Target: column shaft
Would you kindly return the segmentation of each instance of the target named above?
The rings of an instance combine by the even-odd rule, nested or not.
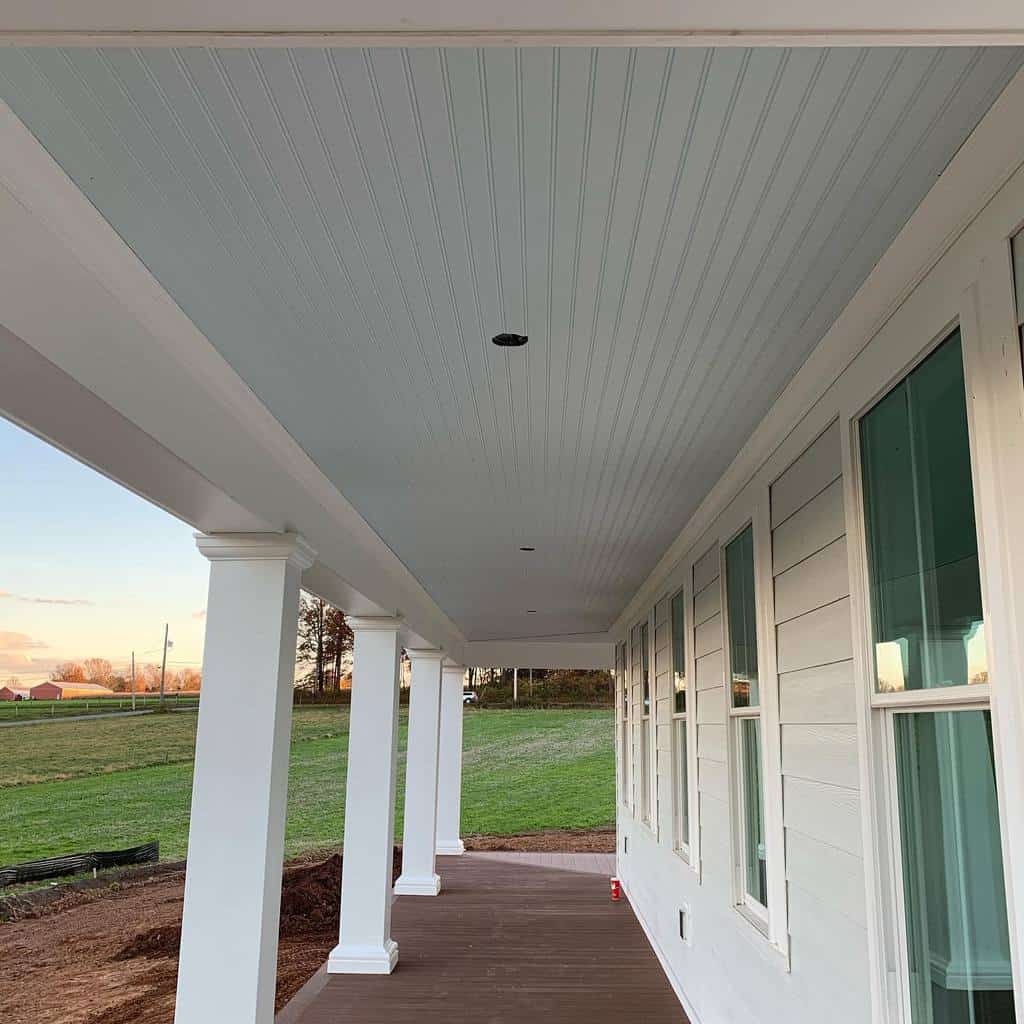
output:
[[[439,785],[436,852],[440,855],[458,855],[465,851],[460,837],[461,811],[463,701],[464,666],[445,663],[443,670],[440,709],[441,717],[439,763]]]
[[[351,707],[339,942],[328,958],[328,973],[390,973],[398,959],[398,947],[390,935],[399,684],[399,622],[395,619],[350,618],[349,622],[354,634],[352,703]]]
[[[437,825],[438,772],[440,702],[443,653],[435,650],[409,650],[412,667],[407,752],[402,865],[402,872],[394,887],[398,895],[438,895],[442,882],[435,870],[435,852]]]
[[[221,535],[197,538],[198,546],[211,560],[202,687],[197,735],[175,1017],[176,1024],[201,1024],[212,1019],[224,1024],[273,1024],[297,616],[301,570],[312,564],[313,553],[299,537],[284,535]]]

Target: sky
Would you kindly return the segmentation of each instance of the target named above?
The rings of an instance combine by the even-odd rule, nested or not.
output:
[[[201,667],[209,563],[197,552],[191,527],[0,417],[0,686],[17,677],[21,684],[43,681],[58,662],[96,657],[109,658],[117,671],[126,670],[133,648],[138,661],[159,663],[166,621],[174,645],[168,656],[168,668]]]

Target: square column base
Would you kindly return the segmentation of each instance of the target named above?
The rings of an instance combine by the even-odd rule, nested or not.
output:
[[[441,887],[440,875],[435,874],[428,876],[410,876],[402,875],[395,881],[394,890],[395,895],[406,895],[435,896],[439,894]]]
[[[367,946],[339,945],[332,950],[327,961],[327,974],[391,974],[398,960],[398,944],[390,938],[383,946]]]
[[[446,840],[438,841],[435,851],[437,855],[461,855],[465,853],[465,847],[461,839],[452,841]]]

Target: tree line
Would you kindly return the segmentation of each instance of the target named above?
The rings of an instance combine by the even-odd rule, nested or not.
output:
[[[116,692],[130,692],[133,687],[130,673],[116,671],[110,661],[104,658],[95,657],[80,661],[71,661],[59,664],[50,673],[50,680],[55,682],[76,683],[90,683],[104,686]],[[170,692],[199,690],[201,686],[201,672],[191,666],[176,670],[168,668],[165,674],[165,691]],[[160,664],[140,663],[135,666],[134,690],[139,693],[159,691],[161,671]]]

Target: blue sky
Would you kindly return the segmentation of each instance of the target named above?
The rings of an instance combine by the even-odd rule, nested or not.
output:
[[[117,669],[126,666],[133,648],[139,661],[159,662],[164,623],[169,621],[174,647],[168,659],[177,668],[201,663],[209,563],[199,555],[189,526],[7,421],[0,419],[0,460],[5,484],[0,512],[4,548],[0,557],[0,686],[13,676],[32,683],[46,678],[54,663],[95,656],[108,658]]]

